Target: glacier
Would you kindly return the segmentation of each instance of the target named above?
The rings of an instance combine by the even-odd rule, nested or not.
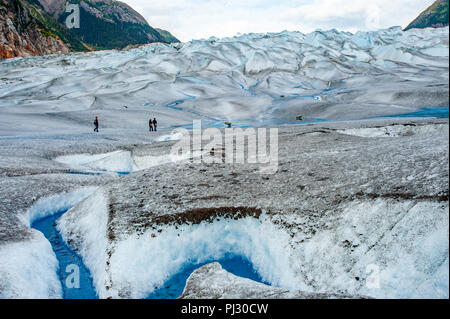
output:
[[[242,35],[231,38],[197,40],[172,45],[154,44],[124,51],[105,51],[0,60],[0,298],[64,298],[57,257],[43,234],[32,227],[33,223],[66,209],[55,225],[64,241],[77,253],[90,273],[97,297],[104,298],[146,298],[183,269],[202,264],[188,279],[181,298],[441,298],[449,298],[448,133],[449,28],[404,31],[395,27],[371,32],[318,31],[308,34],[293,32]],[[258,164],[196,163],[191,156],[173,156],[171,149],[183,135],[176,128],[192,129],[194,120],[202,120],[203,125],[224,131],[226,120],[238,127],[277,127],[279,134],[279,169],[274,175],[260,175]],[[264,283],[258,283],[232,275],[216,263],[229,256],[247,259]],[[148,132],[148,118],[158,118],[158,132]],[[99,115],[100,133],[94,133],[92,122]],[[378,285],[372,285],[374,271]],[[295,120],[300,113],[304,121]],[[196,150],[199,157],[205,150]]]
[[[403,31],[398,27],[379,31],[351,33],[332,30],[309,33],[287,32],[271,34],[249,34],[231,38],[199,40],[173,45],[156,44],[125,51],[104,51],[92,53],[9,59],[1,62],[0,105],[2,134],[11,134],[9,123],[21,122],[21,116],[27,114],[28,125],[20,124],[21,132],[73,131],[89,125],[94,114],[99,116],[101,129],[145,129],[145,117],[158,117],[161,128],[191,124],[194,118],[201,119],[210,125],[221,124],[225,120],[256,125],[295,123],[295,115],[302,114],[306,119],[345,120],[415,112],[421,107],[435,107],[448,106],[448,28]]]

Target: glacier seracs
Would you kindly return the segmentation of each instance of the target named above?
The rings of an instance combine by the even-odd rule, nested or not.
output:
[[[356,119],[368,117],[412,112],[420,107],[448,106],[448,28],[403,31],[395,27],[386,30],[354,33],[331,31],[318,31],[308,34],[293,32],[242,35],[238,37],[208,40],[198,40],[172,45],[154,44],[126,51],[108,51],[5,60],[0,63],[0,100],[3,134],[7,134],[8,123],[18,121],[24,113],[33,121],[23,131],[37,132],[51,130],[66,131],[89,126],[92,116],[100,115],[102,129],[130,129],[145,128],[145,119],[149,115],[159,117],[162,128],[192,123],[192,118],[200,118],[211,123],[221,123],[225,120],[240,121],[263,124],[279,124],[295,122],[295,114],[303,114],[306,118],[339,119]]]

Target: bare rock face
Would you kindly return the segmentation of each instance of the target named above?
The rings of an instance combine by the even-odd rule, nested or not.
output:
[[[38,1],[42,6],[46,12],[53,14],[60,14],[64,11],[67,0],[38,0]]]
[[[119,1],[107,0],[84,0],[79,2],[80,14],[80,28],[68,29],[65,24],[65,20],[70,13],[66,12],[66,8],[69,2],[62,0],[0,0],[0,58],[24,57],[57,53],[66,53],[70,51],[88,51],[106,49],[120,49],[130,46],[137,46],[157,42],[171,43],[179,41],[168,32],[164,30],[157,30],[151,27],[141,15],[126,4]]]
[[[9,58],[23,56],[23,57],[48,54],[61,53],[65,53],[69,52],[69,47],[64,43],[55,35],[46,34],[38,27],[34,18],[31,14],[27,5],[17,0],[0,0],[0,58]]]
[[[108,20],[114,23],[114,18],[122,22],[127,22],[139,24],[148,25],[147,21],[137,12],[125,3],[119,1],[105,0],[85,0],[80,3],[80,6],[84,8],[87,11],[101,19]],[[101,10],[98,9],[94,6],[97,5]]]

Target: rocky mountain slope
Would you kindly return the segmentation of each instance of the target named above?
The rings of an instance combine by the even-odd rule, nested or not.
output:
[[[88,0],[78,1],[74,0],[69,2],[61,0],[0,0],[0,29],[2,33],[0,40],[0,58],[7,58],[21,56],[40,55],[52,53],[66,53],[70,51],[83,51],[101,49],[121,49],[127,46],[159,42],[167,43],[180,42],[167,31],[152,28],[143,17],[129,6],[119,1],[107,0]],[[73,12],[66,12],[66,8],[69,3],[79,5],[80,21],[79,28],[66,28],[66,18]]]
[[[40,14],[35,10],[28,3],[16,0],[0,0],[0,58],[9,58],[19,56],[24,56],[41,55],[55,53],[67,53],[70,47],[65,43],[54,33],[50,32],[50,18],[47,28],[44,28],[40,20],[35,17],[38,15],[44,20],[44,15]]]
[[[155,28],[163,38],[164,38],[165,42],[170,43],[175,43],[180,42],[176,37],[172,35],[169,31],[158,28]]]
[[[424,11],[414,20],[407,26],[405,30],[415,28],[440,27],[449,26],[449,0],[436,0],[433,4]]]
[[[171,41],[167,41],[166,37],[150,26],[142,16],[126,4],[119,1],[107,0],[84,0],[82,1],[69,1],[74,4],[79,4],[80,12],[80,28],[75,28],[71,29],[72,33],[91,47],[95,49],[121,49],[128,45],[145,44],[155,42],[179,42],[176,38]],[[71,14],[66,12],[66,1],[56,0],[38,0],[44,9],[62,24],[64,25],[66,18]]]

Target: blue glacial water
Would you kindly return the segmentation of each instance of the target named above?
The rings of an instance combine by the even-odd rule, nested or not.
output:
[[[79,171],[69,171],[65,173],[67,174],[78,175],[87,175],[98,176],[106,174],[113,173],[117,174],[119,177],[122,176],[130,174],[132,172],[128,172],[124,171],[125,172],[119,171]]]
[[[66,244],[59,233],[56,228],[56,222],[67,210],[57,212],[53,215],[38,220],[31,225],[31,227],[43,233],[50,243],[59,263],[58,276],[60,278],[64,299],[97,299],[98,297],[95,290],[90,272],[83,262],[82,258]],[[185,286],[187,279],[194,270],[208,263],[215,261],[219,262],[225,270],[233,274],[267,284],[254,269],[251,263],[246,259],[240,256],[232,255],[228,255],[223,258],[218,260],[209,260],[203,263],[189,264],[185,265],[182,269],[161,286],[154,290],[146,299],[175,299],[181,295]],[[79,270],[80,279],[79,284],[79,288],[68,288],[66,282],[69,276],[73,275],[73,270],[66,271],[68,265],[77,265]]]
[[[98,298],[89,271],[78,254],[75,253],[64,241],[56,228],[56,220],[64,214],[66,210],[57,213],[51,216],[43,218],[33,223],[31,227],[36,229],[43,233],[45,237],[49,240],[59,263],[58,275],[60,279],[63,290],[63,299],[94,299]],[[74,264],[78,266],[80,275],[79,288],[68,288],[65,281],[73,274],[73,270],[69,268],[69,272],[66,272],[66,267]]]
[[[347,118],[343,120],[330,120],[319,118],[311,118],[305,117],[305,119],[301,121],[295,121],[285,118],[272,118],[269,116],[265,116],[258,119],[237,120],[231,121],[233,127],[239,127],[243,128],[252,127],[277,126],[299,125],[326,122],[334,122],[356,120],[378,119],[383,118],[449,118],[449,107],[421,107],[415,112],[387,115],[358,118]],[[205,128],[211,127],[222,128],[228,127],[224,123],[227,121],[223,119],[220,120],[214,119],[204,119],[202,122],[202,127]],[[182,125],[162,127],[166,129],[184,128],[189,130],[194,128],[192,123]],[[315,95],[295,96],[283,98],[283,100],[302,98],[315,98]]]
[[[419,109],[419,111],[408,113],[394,115],[386,116],[387,117],[399,117],[403,118],[416,117],[427,117],[444,118],[448,118],[449,116],[449,107],[423,107]]]
[[[220,263],[225,270],[235,275],[253,280],[261,283],[270,284],[263,281],[261,277],[254,269],[251,263],[245,258],[241,256],[231,255],[219,260],[210,260],[206,262],[198,264],[190,264],[185,266],[181,271],[174,275],[161,287],[157,287],[146,299],[174,299],[181,295],[183,291],[188,278],[194,270],[206,264],[216,261]]]

